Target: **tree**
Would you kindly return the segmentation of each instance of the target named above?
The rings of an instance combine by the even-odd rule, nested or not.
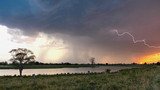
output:
[[[0,65],[5,65],[9,64],[5,61],[6,62],[0,62]]]
[[[22,76],[23,66],[23,64],[25,64],[35,60],[35,56],[33,52],[32,51],[25,48],[20,48],[16,49],[12,49],[9,53],[11,53],[12,59],[11,57],[10,61],[18,64],[18,68],[19,70],[20,76]]]
[[[160,65],[160,62],[158,62],[155,64]]]
[[[90,59],[91,64],[94,65],[95,63],[95,59],[96,58],[92,57]]]

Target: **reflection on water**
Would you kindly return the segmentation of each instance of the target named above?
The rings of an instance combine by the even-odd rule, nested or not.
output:
[[[110,72],[115,72],[120,70],[123,69],[127,69],[132,68],[134,67],[119,66],[99,66],[101,67],[90,68],[92,67],[88,67],[72,68],[60,68],[44,69],[24,69],[23,71],[23,75],[28,75],[37,74],[35,75],[40,74],[54,74],[69,73],[87,73],[88,71],[93,72],[102,72],[106,70],[106,69],[110,69],[112,71]],[[19,75],[19,73],[18,69],[0,69],[0,76],[7,75]]]

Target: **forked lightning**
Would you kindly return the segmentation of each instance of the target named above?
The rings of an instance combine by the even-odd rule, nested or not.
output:
[[[160,48],[160,46],[153,46],[148,44],[145,40],[145,39],[140,40],[136,40],[135,38],[131,33],[127,32],[119,33],[117,29],[112,30],[117,33],[116,34],[120,37],[125,35],[129,35],[131,38],[134,44],[135,43],[142,43],[146,46],[150,48]]]

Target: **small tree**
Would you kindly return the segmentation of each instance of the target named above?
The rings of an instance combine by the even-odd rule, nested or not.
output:
[[[35,57],[35,56],[32,51],[24,48],[19,48],[17,49],[13,49],[8,53],[11,53],[12,59],[11,57],[10,61],[18,64],[18,68],[19,70],[20,76],[22,76],[23,66],[23,64],[30,63],[28,62],[34,61]]]
[[[95,58],[93,57],[90,58],[91,65],[94,65],[95,63]]]
[[[160,65],[160,62],[158,62],[155,64]]]

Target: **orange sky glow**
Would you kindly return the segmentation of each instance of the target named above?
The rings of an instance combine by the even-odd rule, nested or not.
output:
[[[146,62],[147,63],[153,63],[160,62],[160,53],[154,53],[156,54],[152,54],[140,57],[138,60],[138,63],[143,64]]]

